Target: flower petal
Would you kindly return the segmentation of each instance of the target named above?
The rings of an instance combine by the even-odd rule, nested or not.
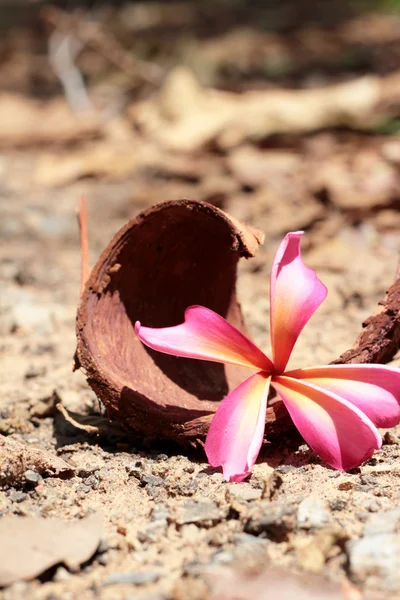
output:
[[[328,464],[336,469],[347,470],[357,467],[364,461],[372,456],[374,450],[381,447],[382,442],[379,432],[367,416],[356,407],[333,392],[326,392],[308,383],[285,376],[281,376],[273,379],[273,386],[280,395],[294,423],[308,445]]]
[[[284,371],[294,345],[303,328],[315,311],[325,298],[327,294],[327,290],[324,284],[318,279],[314,270],[307,267],[302,262],[300,250],[300,237],[304,233],[300,231],[287,234],[277,250],[271,272],[270,298],[271,302],[271,341],[273,356],[276,372],[280,373]]]
[[[152,328],[144,327],[137,321],[135,325],[136,332],[141,341],[151,348],[175,356],[201,359],[270,371],[273,367],[271,362],[262,351],[237,329],[212,310],[199,306],[191,306],[185,312],[185,322],[177,326],[164,328]]]
[[[383,365],[367,364],[351,364],[347,365],[332,365],[307,368],[288,372],[284,375],[310,383],[330,392],[334,392],[361,410],[378,427],[389,428],[400,422],[400,369]]]
[[[249,475],[259,453],[263,438],[265,426],[266,407],[270,381],[270,377],[262,373],[257,373],[247,379],[228,395],[222,402],[214,416],[206,440],[205,449],[210,464],[215,467],[222,466],[224,476],[227,481],[241,481]]]

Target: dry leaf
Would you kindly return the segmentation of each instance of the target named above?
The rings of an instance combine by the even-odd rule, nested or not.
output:
[[[241,183],[255,187],[264,186],[269,187],[271,186],[279,192],[284,191],[285,187],[294,179],[293,174],[301,173],[302,165],[303,161],[301,155],[297,152],[285,150],[260,150],[250,145],[246,145],[238,148],[231,152],[228,158],[228,164],[234,175]]]
[[[18,581],[32,579],[58,563],[64,563],[69,569],[74,570],[92,557],[99,545],[102,534],[102,518],[96,514],[78,521],[65,521],[27,517],[7,516],[0,519],[0,586],[7,586]]]
[[[400,193],[400,178],[395,167],[378,156],[375,150],[368,149],[359,151],[354,157],[347,154],[339,154],[335,156],[331,156],[319,165],[318,169],[309,173],[311,188],[318,192],[324,191],[328,193],[330,201],[342,209],[352,210],[357,209],[368,209],[383,205],[389,205]]]
[[[56,187],[65,185],[75,180],[88,177],[105,178],[112,181],[125,178],[138,170],[148,169],[171,176],[196,179],[210,174],[210,166],[209,161],[198,159],[194,165],[191,159],[181,155],[166,154],[153,143],[130,134],[124,139],[121,134],[118,138],[114,132],[110,132],[111,127],[116,119],[102,129],[106,139],[96,140],[86,144],[81,148],[70,148],[57,153],[45,151],[38,154],[35,165],[33,178],[35,185],[47,187]],[[131,124],[119,121],[119,126],[128,128]]]
[[[107,141],[101,141],[86,148],[66,152],[61,154],[43,153],[38,157],[35,173],[35,181],[38,185],[46,187],[60,186],[81,178],[90,176],[99,177],[107,177],[113,179],[124,178],[138,167],[138,154],[132,147],[125,144],[113,144]]]
[[[27,146],[46,143],[57,144],[69,142],[92,137],[99,133],[99,127],[94,118],[90,118],[78,119],[71,110],[64,99],[57,99],[52,101],[42,102],[16,94],[2,93],[0,97],[0,146],[15,147]]]
[[[396,74],[383,78],[367,76],[352,81],[317,89],[251,91],[239,94],[203,88],[190,70],[184,67],[178,67],[172,71],[158,95],[131,107],[130,115],[143,129],[146,134],[166,147],[176,150],[193,151],[212,141],[226,149],[238,145],[246,139],[260,139],[275,133],[300,133],[333,126],[367,127],[377,123],[377,106],[392,97],[397,99],[400,95],[400,77]]]

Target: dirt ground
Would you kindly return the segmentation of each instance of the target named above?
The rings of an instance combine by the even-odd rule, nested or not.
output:
[[[72,372],[80,281],[80,249],[75,209],[84,194],[87,204],[91,266],[119,228],[140,211],[162,201],[183,198],[201,199],[264,231],[267,238],[255,258],[239,262],[238,292],[247,326],[256,342],[269,351],[269,272],[276,247],[287,231],[304,229],[304,258],[328,287],[328,297],[301,335],[290,362],[293,367],[327,364],[353,345],[364,319],[372,314],[395,278],[400,246],[400,13],[395,3],[304,3],[198,2],[102,5],[68,12],[30,7],[26,16],[0,6],[4,31],[0,49],[0,279],[1,386],[0,401],[0,456],[28,456],[23,469],[0,475],[0,515],[79,521],[85,538],[86,516],[99,515],[98,538],[86,559],[46,564],[26,581],[18,554],[13,558],[14,578],[0,592],[3,600],[94,600],[239,600],[273,598],[400,598],[400,426],[384,434],[384,446],[368,462],[348,473],[334,471],[321,462],[294,432],[266,442],[251,477],[242,484],[225,483],[219,470],[209,468],[202,452],[128,433],[107,423],[103,409],[81,371]],[[0,558],[16,550],[0,535]],[[65,543],[54,521],[55,546]],[[39,544],[40,534],[25,544]],[[400,355],[390,363],[400,366]],[[59,458],[63,466],[50,465]]]

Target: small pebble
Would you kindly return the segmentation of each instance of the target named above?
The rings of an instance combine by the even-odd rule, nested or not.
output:
[[[68,580],[71,576],[71,574],[65,567],[61,566],[59,566],[56,571],[52,579],[56,582],[60,582]]]
[[[87,478],[91,476],[98,471],[99,471],[99,467],[97,466],[90,466],[86,467],[82,467],[78,469],[77,474],[78,477],[83,479]]]
[[[30,470],[25,471],[24,476],[26,483],[36,486],[42,479],[42,478],[39,473],[35,472],[37,471],[32,470],[28,469]]]
[[[76,491],[79,492],[86,494],[89,493],[91,488],[88,486],[82,483],[77,486]]]
[[[267,539],[261,538],[254,535],[251,535],[247,533],[236,533],[233,537],[234,543],[238,545],[249,544],[256,544],[264,546],[270,543],[271,542]]]
[[[329,505],[332,511],[340,511],[345,509],[347,505],[347,501],[340,499],[336,499],[331,501],[330,501]]]
[[[214,502],[205,500],[197,502],[193,501],[186,503],[177,510],[176,522],[178,525],[182,525],[190,523],[196,523],[197,525],[206,527],[223,520],[224,514]]]
[[[154,543],[160,540],[160,538],[164,537],[167,527],[167,521],[157,520],[159,521],[154,521],[139,531],[138,532],[138,538],[141,543]]]
[[[219,565],[228,564],[232,562],[234,558],[233,554],[228,552],[223,551],[219,551],[214,554],[214,555],[211,562],[211,565]]]
[[[107,539],[105,538],[103,538],[100,542],[99,547],[98,545],[97,552],[98,554],[102,554],[108,551],[109,549],[109,543]]]
[[[297,470],[295,469],[297,468],[292,465],[280,465],[274,470],[280,474],[286,474],[292,471]]]
[[[369,512],[375,513],[378,512],[380,508],[380,503],[379,505],[378,501],[373,501],[367,506],[366,507]]]
[[[293,503],[285,501],[279,501],[273,502],[269,501],[261,501],[253,508],[245,525],[245,532],[252,535],[266,537],[280,541],[286,539],[287,535],[296,528],[297,514],[297,505]]]
[[[14,491],[9,494],[9,499],[13,502],[19,503],[24,501],[28,496],[26,493],[19,491]]]
[[[375,477],[370,475],[362,475],[360,479],[360,483],[363,485],[368,485],[375,486],[377,483],[377,481]]]
[[[160,486],[164,484],[164,479],[160,477],[153,475],[144,475],[140,477],[140,481],[142,486],[150,485],[153,486]]]
[[[135,463],[127,465],[125,468],[129,476],[131,476],[135,477],[139,479],[143,472],[144,466],[144,465],[143,461],[139,460],[138,459]]]
[[[399,439],[394,436],[390,431],[386,431],[383,437],[383,443],[384,445],[388,445],[399,444]]]
[[[100,480],[97,474],[93,474],[91,475],[85,479],[83,483],[88,486],[95,490],[99,488],[100,482]]]
[[[261,498],[262,490],[252,488],[249,484],[245,483],[238,483],[234,484],[228,484],[227,487],[230,497],[236,500],[244,502],[249,502]]]
[[[46,371],[45,367],[38,367],[31,365],[25,373],[25,379],[30,379],[38,377],[45,374],[47,372]]]
[[[169,511],[166,505],[159,503],[160,504],[155,504],[152,510],[151,517],[152,521],[163,521],[168,519],[169,515]]]
[[[104,566],[106,566],[107,565],[109,561],[109,557],[108,554],[105,553],[101,555],[97,558],[98,563]]]
[[[299,528],[308,529],[314,528],[319,529],[324,527],[329,523],[331,516],[328,508],[325,502],[319,498],[310,496],[302,501],[299,506],[297,519]]]
[[[353,482],[349,481],[347,481],[340,483],[338,486],[338,490],[345,491],[353,490],[354,486]]]
[[[206,566],[196,560],[185,564],[183,568],[183,573],[187,576],[197,577],[203,573],[206,567]]]
[[[160,573],[153,571],[146,572],[112,573],[103,581],[103,586],[113,585],[118,584],[126,584],[143,585],[155,582],[160,578]]]

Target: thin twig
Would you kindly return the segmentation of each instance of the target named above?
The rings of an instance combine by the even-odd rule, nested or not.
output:
[[[87,214],[86,205],[84,197],[82,195],[80,202],[80,206],[78,211],[77,209],[77,215],[79,227],[80,235],[81,261],[81,273],[80,294],[82,297],[89,274],[88,244]]]
[[[83,77],[81,73],[74,62],[83,46],[83,43],[70,34],[66,34],[57,27],[49,37],[48,46],[49,61],[60,81],[63,87],[66,98],[73,111],[80,115],[90,112],[94,112],[94,108],[89,98]]]

